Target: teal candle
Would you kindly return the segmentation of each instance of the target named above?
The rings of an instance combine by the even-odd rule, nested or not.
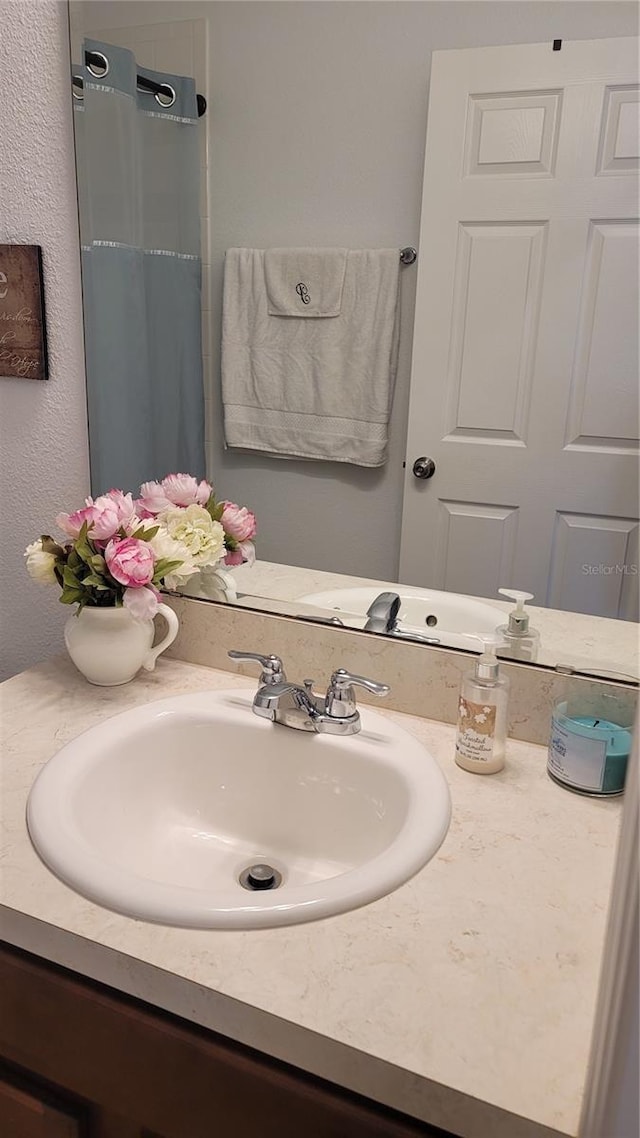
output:
[[[619,794],[623,791],[632,738],[630,730],[607,719],[592,715],[578,714],[564,702],[559,702],[554,710],[549,748],[548,772],[555,780],[576,790],[597,795]]]

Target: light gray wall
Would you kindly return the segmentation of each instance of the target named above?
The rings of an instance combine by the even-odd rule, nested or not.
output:
[[[208,16],[209,24],[209,106],[206,123],[209,132],[211,261],[208,285],[212,367],[208,425],[212,459],[210,474],[221,494],[255,509],[259,520],[258,553],[264,559],[386,579],[397,578],[398,554],[416,270],[403,268],[401,349],[388,464],[378,471],[329,463],[278,460],[251,453],[224,452],[221,427],[219,357],[222,275],[225,249],[232,246],[317,245],[372,247],[418,245],[431,51],[439,49],[638,34],[638,9],[633,2],[419,2],[315,2],[252,2],[108,3],[91,0],[88,6],[94,28]]]
[[[77,215],[69,82],[67,4],[42,0],[36,5],[0,0],[0,102],[3,120],[0,129],[0,243],[27,243],[42,245],[50,379],[40,382],[0,377],[0,507],[2,520],[0,550],[0,680],[63,649],[62,625],[70,610],[59,603],[59,589],[34,584],[25,572],[23,554],[26,545],[53,528],[57,513],[80,507],[89,487]]]

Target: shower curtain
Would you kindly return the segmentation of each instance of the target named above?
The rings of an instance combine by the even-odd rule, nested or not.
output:
[[[140,69],[131,51],[86,39],[82,49],[104,55],[108,70],[92,64],[73,67],[73,74],[82,78],[83,88],[73,87],[81,242],[92,494],[97,495],[115,486],[135,493],[141,483],[177,471],[205,477],[204,412],[201,335],[201,269],[199,209],[199,133],[194,80]],[[172,97],[137,90],[137,74],[170,86],[176,97],[170,106],[161,105]]]

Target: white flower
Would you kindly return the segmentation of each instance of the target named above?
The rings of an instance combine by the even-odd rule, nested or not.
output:
[[[157,561],[164,559],[181,562],[179,566],[163,577],[164,584],[171,589],[180,589],[187,579],[197,572],[198,567],[194,562],[192,555],[188,547],[182,542],[172,537],[164,526],[160,525],[156,534],[149,541]],[[149,519],[149,528],[154,527],[158,524],[155,519]]]
[[[185,508],[177,507],[162,512],[157,519],[161,526],[165,527],[170,537],[187,548],[192,563],[198,568],[215,565],[225,554],[224,539],[224,529],[220,522],[213,521],[209,513],[201,505],[193,504]]]
[[[56,559],[53,555],[44,551],[40,538],[36,542],[29,544],[25,551],[26,567],[32,579],[40,583],[47,583],[58,584],[54,571]]]

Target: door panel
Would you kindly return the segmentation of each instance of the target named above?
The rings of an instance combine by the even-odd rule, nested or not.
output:
[[[545,44],[434,53],[429,108],[399,579],[407,583],[494,598],[498,586],[529,590],[540,604],[637,619],[631,579],[637,569],[634,539],[638,516],[638,141],[638,40],[564,41],[560,52]],[[580,565],[602,559],[625,570],[618,582],[587,581]],[[419,482],[412,475],[413,460],[428,453],[437,464],[433,479]]]
[[[513,507],[477,502],[453,502],[441,501],[438,535],[438,570],[446,590],[459,593],[465,593],[468,550],[483,551],[482,560],[476,559],[476,581],[481,595],[492,597],[500,586],[498,582],[510,578],[512,574],[518,523],[518,509]]]
[[[568,447],[576,444],[609,446],[630,449],[637,455],[638,376],[639,362],[637,325],[639,300],[638,277],[638,222],[616,221],[592,222],[589,229],[575,361],[571,382],[571,401],[566,442]]]
[[[452,318],[451,362],[447,382],[449,390],[449,437],[474,434],[476,440],[499,439],[504,442],[523,442],[528,412],[544,255],[544,225],[484,224],[475,226],[461,225],[459,230]],[[497,320],[503,321],[503,333],[499,338],[494,335]]]
[[[634,583],[637,589],[637,575],[624,572],[635,559],[637,564],[638,524],[630,520],[596,516],[563,514],[559,512],[556,519],[550,577],[550,603],[552,607],[568,611],[576,611],[624,619],[630,601]]]

